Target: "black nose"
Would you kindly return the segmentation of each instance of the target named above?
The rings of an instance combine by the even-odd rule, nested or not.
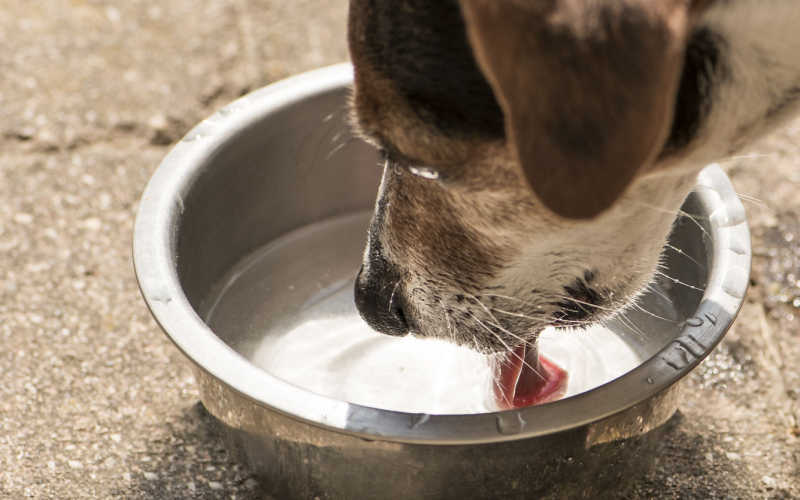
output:
[[[355,281],[355,302],[361,316],[372,328],[381,333],[396,336],[402,336],[408,334],[409,328],[401,302],[401,296],[398,290],[399,282],[395,273],[385,271],[384,266],[371,266],[367,270],[363,265]]]

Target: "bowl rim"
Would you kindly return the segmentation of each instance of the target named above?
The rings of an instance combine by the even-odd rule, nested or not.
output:
[[[316,394],[286,382],[253,365],[222,341],[198,316],[181,288],[177,270],[177,238],[184,199],[210,157],[244,131],[270,114],[312,96],[337,91],[351,86],[353,69],[348,62],[303,73],[261,88],[225,106],[190,130],[167,154],[145,188],[136,217],[133,241],[133,263],[140,291],[153,316],[170,340],[200,369],[229,388],[265,408],[316,426],[373,440],[452,445],[483,443],[529,438],[577,428],[617,414],[664,391],[694,368],[720,341],[738,313],[749,283],[751,253],[750,240],[744,209],[725,173],[715,164],[701,171],[695,191],[701,204],[708,209],[712,248],[712,265],[706,290],[695,314],[685,321],[681,334],[651,358],[615,380],[570,398],[532,407],[488,413],[468,414],[420,414],[366,407]]]

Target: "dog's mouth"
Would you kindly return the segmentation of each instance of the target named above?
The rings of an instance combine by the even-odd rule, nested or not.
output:
[[[561,398],[566,391],[568,373],[545,357],[540,356],[536,342],[522,344],[500,355],[495,375],[495,396],[498,406],[502,409],[512,409],[550,402]],[[557,327],[573,327],[589,324],[601,311],[609,309],[604,306],[606,299],[603,293],[592,286],[595,279],[595,273],[587,270],[583,276],[564,288],[564,294],[560,300],[552,303],[557,309],[552,315],[553,325]]]
[[[553,401],[562,397],[566,390],[567,382],[567,373],[547,358],[540,356],[536,347],[523,344],[506,353],[498,362],[495,378],[495,397],[497,405],[502,409],[514,409]]]

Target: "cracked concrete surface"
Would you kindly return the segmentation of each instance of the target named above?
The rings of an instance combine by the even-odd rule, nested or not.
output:
[[[229,457],[201,405],[189,367],[152,321],[138,293],[130,262],[131,231],[138,199],[150,175],[173,142],[204,116],[241,94],[291,74],[346,59],[344,1],[209,0],[205,1],[6,0],[0,13],[0,143],[0,498],[263,498],[262,483]],[[665,443],[656,469],[636,485],[634,498],[800,498],[800,197],[795,195],[800,187],[800,125],[799,121],[756,146],[755,154],[726,161],[738,191],[745,195],[753,234],[754,266],[751,289],[739,319],[720,348],[690,377],[680,416]]]

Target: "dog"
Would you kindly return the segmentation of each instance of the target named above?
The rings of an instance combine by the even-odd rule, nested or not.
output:
[[[709,163],[734,154],[796,113],[800,99],[800,10],[794,0],[350,0],[348,38],[354,70],[353,115],[359,134],[380,149],[386,162],[355,292],[356,305],[365,321],[384,334],[445,338],[484,353],[513,352],[521,345],[533,346],[544,326],[581,326],[606,318],[632,304],[658,271],[661,253],[680,206],[692,188],[699,170]]]

